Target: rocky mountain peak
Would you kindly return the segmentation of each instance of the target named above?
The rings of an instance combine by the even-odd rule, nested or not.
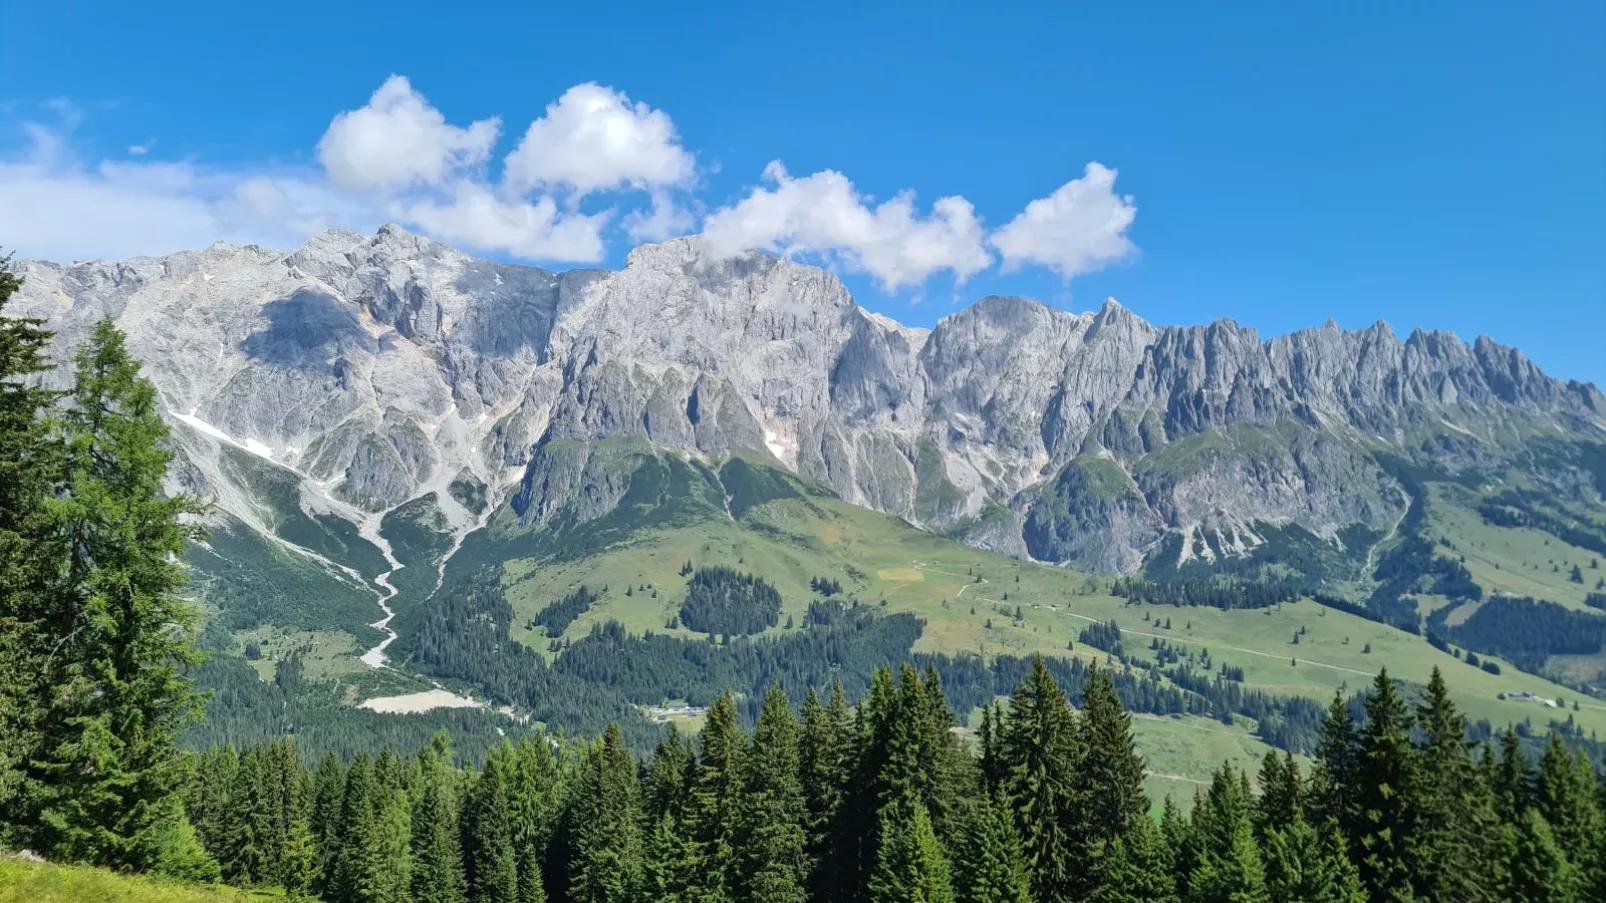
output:
[[[188,486],[203,488],[243,522],[256,523],[255,506],[224,451],[243,449],[299,476],[306,507],[364,521],[429,492],[458,527],[477,517],[450,498],[450,485],[482,484],[492,501],[515,493],[519,515],[534,525],[562,510],[583,518],[609,509],[629,487],[596,443],[629,438],[655,450],[715,459],[735,451],[766,457],[859,503],[998,548],[1107,570],[1129,568],[1166,532],[1217,523],[1294,522],[1318,532],[1394,517],[1398,497],[1369,455],[1379,441],[1406,455],[1451,455],[1458,464],[1511,454],[1508,438],[1537,430],[1606,438],[1606,403],[1595,386],[1551,380],[1521,353],[1481,337],[1469,346],[1451,334],[1415,331],[1402,343],[1385,323],[1346,333],[1334,323],[1265,340],[1229,319],[1201,326],[1156,327],[1110,298],[1096,312],[1076,314],[1021,297],[988,297],[921,330],[861,309],[834,274],[762,252],[711,260],[694,237],[637,247],[621,270],[552,270],[479,259],[392,225],[371,234],[325,231],[290,253],[227,245],[122,263],[27,264],[17,312],[48,317],[69,349],[101,315],[117,318],[159,389],[185,457]],[[1082,470],[1095,457],[1126,476],[1089,482]]]

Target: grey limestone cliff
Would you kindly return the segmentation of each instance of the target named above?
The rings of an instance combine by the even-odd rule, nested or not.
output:
[[[860,309],[838,279],[816,268],[758,253],[723,261],[705,260],[694,237],[636,249],[622,271],[552,271],[477,259],[392,226],[372,235],[326,232],[291,253],[228,245],[118,263],[23,263],[26,283],[10,312],[47,316],[69,347],[100,316],[116,319],[159,389],[183,453],[182,480],[248,524],[261,525],[259,506],[220,462],[219,448],[236,445],[301,476],[303,508],[364,523],[433,491],[446,521],[461,531],[486,516],[454,499],[452,483],[489,486],[491,509],[506,500],[529,526],[566,511],[581,519],[607,511],[628,488],[628,447],[711,458],[744,452],[827,485],[845,499],[993,548],[1105,571],[1131,570],[1167,534],[1212,531],[1227,549],[1253,543],[1255,523],[1294,523],[1325,537],[1350,524],[1386,525],[1399,515],[1403,498],[1373,458],[1379,449],[1462,468],[1516,454],[1532,435],[1606,438],[1606,401],[1595,386],[1551,379],[1513,348],[1418,330],[1402,341],[1384,323],[1349,333],[1332,324],[1268,340],[1230,321],[1190,327],[1154,327],[1114,302],[1078,315],[1020,298],[987,298],[923,331]]]

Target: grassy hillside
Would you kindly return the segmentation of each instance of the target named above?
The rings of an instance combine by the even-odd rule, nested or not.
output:
[[[172,883],[139,876],[124,875],[97,868],[36,863],[0,857],[0,903],[161,903],[240,903],[244,901],[270,899],[270,895],[255,893],[219,886],[200,886]]]
[[[912,613],[926,622],[914,652],[1107,657],[1076,639],[1090,623],[1116,621],[1125,632],[1127,653],[1138,653],[1158,638],[1184,650],[1209,650],[1212,662],[1243,669],[1244,687],[1327,702],[1336,690],[1352,692],[1364,686],[1381,666],[1408,682],[1425,683],[1433,667],[1443,668],[1468,715],[1500,726],[1530,719],[1537,725],[1563,714],[1541,702],[1499,698],[1528,692],[1543,699],[1563,699],[1584,729],[1606,733],[1606,705],[1507,665],[1498,676],[1471,666],[1414,635],[1306,600],[1264,609],[1238,609],[1131,603],[1110,594],[1111,580],[967,548],[883,515],[836,500],[772,471],[765,477],[786,488],[743,503],[740,516],[710,507],[700,511],[692,494],[674,518],[655,507],[631,530],[625,508],[586,529],[611,540],[586,551],[577,535],[560,531],[521,537],[505,518],[485,541],[504,550],[524,549],[503,565],[503,590],[513,610],[514,637],[550,657],[546,629],[527,626],[537,613],[584,585],[601,597],[564,629],[563,638],[576,643],[603,621],[618,620],[633,633],[655,632],[694,640],[704,636],[669,625],[686,594],[685,566],[722,565],[760,575],[780,589],[784,604],[780,625],[766,633],[775,636],[802,630],[807,604],[823,598],[808,586],[813,576],[838,580],[845,595],[878,606],[885,614]],[[759,468],[744,463],[738,477],[747,482]],[[1200,762],[1219,760],[1216,749],[1200,749]]]

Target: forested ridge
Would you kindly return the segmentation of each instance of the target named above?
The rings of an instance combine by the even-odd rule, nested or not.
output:
[[[41,385],[50,337],[42,322],[0,317],[0,848],[199,882],[221,881],[339,903],[750,903],[1046,903],[1050,901],[1238,903],[1442,900],[1580,901],[1606,898],[1606,796],[1593,765],[1554,732],[1535,763],[1514,730],[1478,744],[1439,674],[1417,695],[1381,672],[1366,693],[1298,712],[1162,645],[1127,650],[1116,624],[1095,625],[1082,641],[1104,645],[1121,666],[1029,659],[908,655],[920,622],[855,604],[819,603],[797,641],[687,643],[602,625],[551,664],[508,637],[513,613],[489,574],[448,593],[420,625],[412,660],[472,682],[561,724],[586,717],[597,729],[568,735],[533,732],[465,756],[445,731],[422,747],[340,755],[296,748],[293,739],[185,753],[178,740],[201,708],[198,611],[180,596],[197,500],[162,491],[171,456],[153,390],[108,320],[77,353],[69,390]],[[1190,711],[1196,704],[1224,718],[1236,709],[1303,735],[1283,743],[1312,753],[1308,770],[1290,754],[1267,754],[1254,778],[1223,766],[1186,807],[1147,799],[1128,708]],[[646,735],[630,703],[652,686],[715,695],[700,733]],[[772,587],[755,576],[707,571],[704,615],[723,619],[746,597],[773,626]],[[771,684],[763,698],[740,700],[716,683],[734,673]],[[295,658],[283,660],[271,687],[289,695],[306,681]],[[953,707],[982,707],[981,723],[961,732]],[[18,282],[0,266],[0,305]],[[720,624],[718,633],[751,633],[754,623]],[[571,596],[552,620],[590,603]]]

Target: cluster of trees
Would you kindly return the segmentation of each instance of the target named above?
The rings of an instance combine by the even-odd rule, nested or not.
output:
[[[1606,647],[1606,617],[1567,608],[1554,602],[1502,595],[1490,599],[1464,620],[1452,625],[1447,617],[1448,609],[1437,612],[1429,618],[1430,627],[1454,643],[1471,650],[1503,657],[1524,670],[1542,672],[1548,657],[1559,654],[1596,654]]]
[[[1508,489],[1497,496],[1478,504],[1477,511],[1486,524],[1503,527],[1530,527],[1555,536],[1569,544],[1606,556],[1606,533],[1556,516],[1543,509],[1547,502],[1542,494],[1531,491]]]
[[[1205,606],[1226,609],[1265,608],[1296,600],[1310,592],[1304,581],[1289,579],[1265,579],[1247,580],[1216,577],[1155,582],[1135,577],[1117,579],[1111,591],[1113,595],[1137,602],[1183,606]]]
[[[842,593],[841,582],[833,578],[811,577],[810,588],[814,592],[827,597],[838,595]]]
[[[573,621],[590,609],[591,605],[600,597],[583,584],[575,591],[542,609],[530,622],[531,628],[543,626],[549,638],[560,637]]]
[[[1308,774],[1290,754],[1267,754],[1255,780],[1223,765],[1187,811],[1167,798],[1157,819],[1142,787],[1146,769],[1107,670],[1093,669],[1075,708],[1042,659],[1033,660],[1007,703],[987,705],[972,745],[955,735],[953,715],[934,672],[878,670],[862,703],[851,709],[840,684],[824,700],[811,689],[798,712],[778,686],[767,692],[750,731],[729,694],[718,699],[695,739],[671,730],[639,761],[615,728],[588,743],[538,735],[493,747],[479,769],[462,764],[444,732],[411,756],[359,754],[347,764],[329,754],[308,770],[289,742],[202,754],[182,799],[215,873],[239,885],[272,886],[341,903],[521,903],[547,900],[580,903],[727,901],[734,903],[1025,903],[1042,900],[1085,900],[1097,903],[1351,903],[1425,900],[1582,902],[1606,894],[1606,797],[1587,758],[1572,755],[1554,732],[1536,768],[1512,732],[1476,745],[1437,673],[1414,707],[1383,672],[1357,705],[1335,698]]]
[[[197,858],[205,860],[176,795],[185,777],[177,736],[199,702],[185,671],[199,660],[194,647],[197,612],[176,595],[185,577],[178,560],[192,532],[179,519],[201,508],[191,497],[164,494],[167,429],[158,415],[156,395],[110,320],[99,323],[77,354],[70,390],[54,391],[45,384],[51,335],[38,320],[0,316],[0,846],[26,846],[55,857],[184,874]],[[20,283],[6,261],[0,261],[0,312]]]
[[[717,566],[696,569],[689,582],[687,596],[680,610],[680,622],[688,629],[707,634],[739,635],[759,633],[777,624],[782,604],[780,595],[773,585],[754,575],[741,573],[731,568]]]

